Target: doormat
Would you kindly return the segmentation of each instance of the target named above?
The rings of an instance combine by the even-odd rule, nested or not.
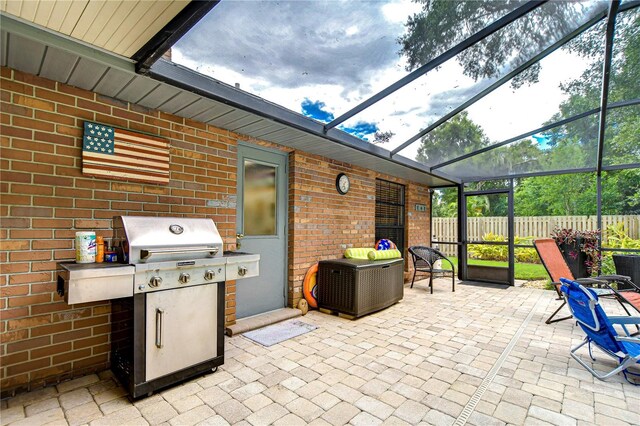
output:
[[[317,329],[317,326],[296,320],[294,321],[286,321],[242,334],[243,336],[266,347],[268,347]]]
[[[487,282],[469,281],[461,281],[456,284],[459,285],[465,285],[479,287],[491,288],[500,289],[507,289],[513,286],[507,284],[491,283]]]

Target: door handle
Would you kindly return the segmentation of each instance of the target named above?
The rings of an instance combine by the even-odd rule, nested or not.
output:
[[[243,233],[237,233],[236,236],[236,250],[239,250],[241,247],[241,239],[245,238]]]
[[[157,348],[162,348],[163,346],[162,338],[163,324],[164,310],[157,307],[156,312],[156,333],[155,344]]]

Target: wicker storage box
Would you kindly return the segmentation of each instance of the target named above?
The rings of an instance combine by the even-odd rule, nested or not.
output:
[[[632,282],[637,285],[640,285],[640,255],[626,255],[614,254],[613,259],[616,269],[616,273],[619,275],[629,276]],[[632,288],[629,284],[618,284],[618,290],[628,289]]]
[[[318,307],[331,310],[357,317],[389,307],[403,298],[403,259],[381,260],[377,261],[354,259],[338,259],[332,260],[320,261],[317,278],[318,292]]]

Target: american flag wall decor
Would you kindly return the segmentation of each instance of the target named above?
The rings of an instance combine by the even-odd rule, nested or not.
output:
[[[119,180],[127,180],[150,183],[163,184],[169,184],[169,144],[167,140],[151,136],[92,122],[84,122],[83,151],[82,173],[86,175],[109,178]]]

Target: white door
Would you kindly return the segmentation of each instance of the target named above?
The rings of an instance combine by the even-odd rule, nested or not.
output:
[[[239,144],[238,149],[238,174],[237,233],[244,236],[239,240],[241,244],[239,251],[250,253],[260,254],[259,277],[238,280],[236,284],[236,317],[242,318],[282,308],[286,305],[287,295],[286,284],[287,246],[287,178],[286,174],[287,158],[285,153]]]

